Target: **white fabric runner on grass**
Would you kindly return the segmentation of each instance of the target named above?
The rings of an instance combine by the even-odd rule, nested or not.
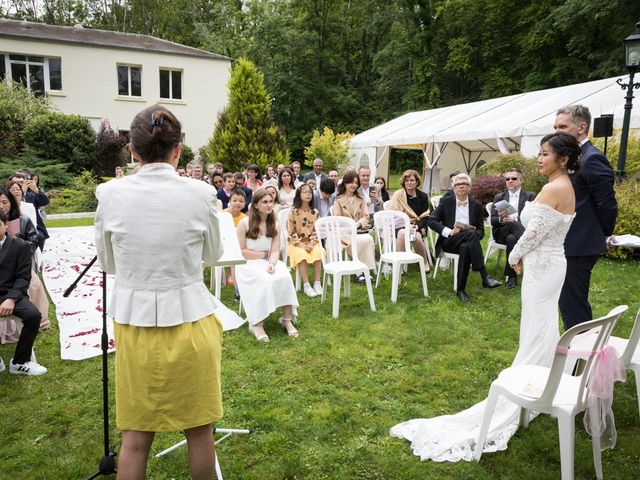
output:
[[[92,266],[68,298],[64,298],[63,293],[84,269],[96,254],[94,235],[94,227],[80,227],[54,228],[48,229],[50,237],[47,241],[43,258],[43,277],[45,286],[56,308],[56,315],[60,332],[60,344],[61,358],[67,360],[80,360],[101,355],[102,315],[102,273],[98,261]],[[245,321],[221,304],[217,312],[225,331],[237,328]],[[107,330],[109,341],[109,353],[115,350],[112,317],[107,317]],[[107,302],[110,298],[115,277],[107,275]]]

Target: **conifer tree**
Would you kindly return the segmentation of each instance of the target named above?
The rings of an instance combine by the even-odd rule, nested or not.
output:
[[[264,76],[250,60],[239,59],[234,66],[228,83],[229,95],[229,103],[226,109],[218,114],[218,121],[208,147],[208,155],[211,162],[221,162],[227,170],[241,171],[243,163],[256,164],[263,170],[269,164],[288,163],[288,157],[284,135],[273,122],[271,114],[271,101],[264,85]]]

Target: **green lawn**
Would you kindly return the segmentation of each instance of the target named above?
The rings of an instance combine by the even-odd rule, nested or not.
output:
[[[383,280],[376,292],[377,312],[370,312],[364,287],[353,285],[351,299],[342,299],[339,320],[331,319],[331,302],[300,296],[300,338],[290,339],[278,327],[275,313],[266,324],[272,343],[260,345],[244,327],[225,335],[223,358],[223,385],[225,416],[219,427],[252,429],[252,435],[231,437],[218,448],[226,479],[557,479],[561,476],[556,422],[546,416],[538,417],[526,430],[518,432],[505,452],[484,455],[480,463],[448,463],[422,462],[411,454],[408,442],[388,436],[389,428],[402,420],[457,412],[486,397],[491,380],[510,363],[518,346],[519,292],[504,289],[482,290],[477,274],[472,274],[468,291],[474,302],[469,307],[460,303],[452,293],[450,272],[429,280],[429,299],[422,298],[418,272],[413,270],[403,278],[397,305],[390,304],[390,280]],[[57,322],[53,321],[51,330],[40,334],[36,344],[37,357],[50,371],[42,378],[26,378],[0,374],[0,420],[1,456],[0,479],[78,479],[93,473],[102,454],[100,357],[78,362],[60,361]],[[617,448],[602,453],[606,478],[637,479],[640,475],[640,424],[634,377],[630,374],[625,384],[617,384],[614,405],[618,435]],[[616,333],[627,336],[640,301],[636,291],[640,283],[639,264],[601,259],[594,274],[591,299],[597,316],[622,303],[628,303],[631,311],[622,318]],[[148,479],[188,479],[185,448],[149,462]],[[584,431],[581,415],[576,422],[576,479],[595,479],[590,441]],[[181,434],[158,434],[154,447],[155,453],[182,439]],[[13,354],[13,345],[3,345],[0,354],[6,362]],[[223,289],[223,300],[233,306],[229,287]],[[488,265],[494,275],[501,276],[493,258]],[[112,441],[119,446],[119,435],[113,426]]]

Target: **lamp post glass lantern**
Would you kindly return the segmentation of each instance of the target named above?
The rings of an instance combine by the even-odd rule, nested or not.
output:
[[[625,65],[629,71],[629,83],[624,85],[620,78],[617,81],[621,88],[627,91],[625,98],[625,109],[621,137],[619,155],[616,175],[620,181],[624,176],[628,138],[629,132],[631,111],[633,104],[633,90],[640,87],[640,83],[634,83],[634,76],[636,71],[640,69],[640,22],[638,22],[634,32],[624,39],[625,51]]]

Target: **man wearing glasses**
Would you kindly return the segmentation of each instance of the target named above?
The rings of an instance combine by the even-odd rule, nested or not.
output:
[[[520,215],[527,201],[533,201],[536,195],[535,193],[522,190],[523,178],[522,172],[518,168],[513,168],[504,173],[507,190],[495,196],[491,212],[491,224],[495,241],[499,243],[507,246],[507,259],[515,245],[526,229],[520,222]],[[515,288],[517,285],[517,275],[507,260],[503,274],[507,277],[506,288]],[[509,214],[508,209],[504,208],[500,210],[496,210],[496,204],[502,201],[506,202],[515,210],[513,214]]]
[[[480,242],[484,235],[483,207],[478,201],[469,196],[471,188],[471,178],[466,174],[462,173],[455,176],[452,183],[453,185],[454,195],[443,197],[438,207],[427,219],[428,226],[439,234],[436,246],[436,254],[439,255],[442,250],[449,253],[460,254],[457,276],[457,296],[464,304],[472,301],[465,290],[470,267],[481,274],[483,288],[494,288],[500,286],[500,282],[488,275],[484,263],[482,249]]]

